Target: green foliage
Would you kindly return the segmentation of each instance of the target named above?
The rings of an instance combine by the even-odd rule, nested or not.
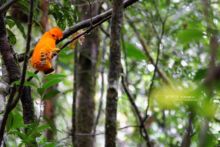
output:
[[[10,44],[15,45],[17,40],[16,39],[15,35],[14,34],[11,30],[7,29],[8,38],[10,43]]]
[[[210,37],[216,34],[218,38],[220,24],[219,5],[212,0],[206,16],[205,12],[205,8],[200,1],[186,0],[187,1],[175,0],[143,0],[124,10],[123,33],[122,52],[121,60],[126,81],[130,92],[134,101],[141,113],[141,117],[145,115],[148,100],[150,101],[148,115],[153,119],[147,128],[149,135],[155,146],[162,146],[166,147],[175,146],[180,146],[189,121],[189,114],[191,111],[194,115],[192,122],[193,131],[191,138],[191,147],[199,146],[200,138],[200,132],[204,128],[203,123],[205,120],[209,120],[209,128],[204,146],[210,147],[219,145],[219,122],[214,120],[219,119],[220,86],[218,80],[214,81],[211,85],[204,85],[204,80],[209,72],[210,52],[211,47],[210,42]],[[26,78],[33,77],[32,81],[23,83],[26,86],[30,86],[32,90],[32,96],[34,101],[37,118],[35,123],[27,125],[23,124],[22,110],[19,106],[10,114],[7,123],[8,146],[24,146],[34,140],[37,141],[38,145],[44,147],[71,146],[71,137],[70,139],[72,108],[73,86],[74,85],[73,76],[78,70],[77,64],[74,64],[74,50],[66,46],[59,54],[56,60],[57,72],[46,75],[41,73],[35,74],[32,69],[28,69]],[[117,139],[119,147],[122,144],[129,147],[138,146],[145,146],[146,142],[140,135],[139,122],[125,93],[119,84],[118,93],[118,119],[117,121],[118,133]],[[109,52],[110,38],[98,28],[99,32],[98,41],[93,37],[94,42],[99,42],[99,57],[97,62],[88,54],[84,55],[93,63],[98,63],[95,75],[92,76],[97,77],[96,84],[87,86],[96,87],[94,94],[95,103],[97,108],[100,102],[101,88],[104,88],[103,105],[99,122],[96,133],[102,135],[104,126],[106,93],[108,85],[109,59]],[[85,15],[79,12],[89,3],[77,1],[73,5],[71,0],[57,0],[49,2],[49,26],[60,26],[63,30],[67,29]],[[26,40],[27,24],[14,19],[11,15],[9,10],[5,18],[8,38],[12,46],[20,52],[24,51]],[[157,68],[164,73],[165,77],[170,79],[172,85],[165,84],[162,76],[158,72],[154,73],[155,66],[149,61],[149,57],[145,53],[139,39],[136,35],[131,25],[127,21],[127,17],[132,22],[143,41],[148,48],[155,63],[159,47],[160,53]],[[39,30],[42,12],[40,8],[40,1],[35,1],[34,20],[32,34],[31,48],[32,49],[42,34]],[[53,104],[55,120],[55,125],[50,122],[42,121],[42,111],[44,100],[51,100]],[[29,5],[27,0],[21,0],[17,2],[25,14],[28,14]],[[56,137],[49,142],[45,135],[45,130],[56,130]],[[100,6],[100,12],[111,7],[107,1],[103,1],[102,7]],[[85,53],[78,46],[78,62],[82,62],[81,58]],[[108,26],[111,26],[109,21],[101,26],[107,33],[111,32]],[[97,141],[95,146],[104,146],[103,141],[100,143],[99,139],[104,136],[96,135]],[[101,86],[100,70],[103,66],[104,87]],[[103,63],[101,60],[101,54],[104,48],[106,52]],[[219,53],[216,53],[216,63],[219,64]],[[81,93],[83,89],[77,89],[77,95],[86,93]],[[151,92],[150,90],[153,74],[154,76]],[[15,81],[13,84],[19,85],[21,81]],[[59,48],[66,40],[58,44]],[[93,36],[89,33],[85,38]],[[92,1],[92,6],[98,3]],[[82,77],[77,77],[77,82]],[[88,81],[92,78],[88,76]],[[87,102],[82,103],[87,106]],[[146,120],[145,125],[149,124]],[[120,129],[127,126],[127,128]]]
[[[128,42],[126,42],[125,45],[126,51],[127,49],[127,54],[128,58],[131,58],[133,60],[145,60],[146,58],[143,52],[133,44],[132,44]]]
[[[23,119],[21,113],[17,111],[11,113],[10,112],[9,117],[7,121],[7,131],[14,130],[21,128],[24,126],[23,121]]]
[[[16,24],[16,26],[22,34],[24,38],[26,38],[26,34],[24,28],[24,27],[21,23],[10,16],[7,16],[6,19],[6,23],[9,27],[11,30]]]
[[[63,74],[52,74],[48,75],[46,78],[45,76],[45,80],[46,82],[42,85],[43,86],[37,89],[39,94],[42,96],[44,95],[47,89],[61,82],[66,76]],[[51,95],[54,95],[58,93],[58,91],[54,91],[56,92],[52,92]],[[46,97],[48,97],[47,95]]]
[[[198,69],[198,70],[195,75],[194,78],[195,81],[200,81],[204,78],[207,73],[207,69]]]
[[[189,43],[193,41],[200,41],[203,37],[203,32],[201,30],[195,29],[186,29],[188,30],[183,30],[179,31],[179,33],[177,35],[178,39],[182,42],[181,43],[185,44],[183,43]]]
[[[63,29],[65,29],[67,25],[68,26],[71,26],[73,24],[74,20],[74,14],[73,16],[74,10],[75,10],[73,4],[72,6],[71,1],[64,1],[63,4],[59,3],[55,3],[55,2],[50,4],[49,9],[49,14],[53,15],[54,19],[55,18],[57,25]]]
[[[33,123],[31,124],[19,126],[19,128],[11,128],[9,132],[9,134],[15,135],[19,137],[21,139],[21,143],[18,145],[21,146],[27,144],[29,144],[33,142],[34,141],[38,142],[43,145],[51,145],[53,144],[46,142],[48,141],[41,142],[43,141],[36,139],[39,138],[43,138],[40,136],[44,135],[41,133],[47,129],[49,129],[49,126],[47,125],[40,125],[37,123]]]

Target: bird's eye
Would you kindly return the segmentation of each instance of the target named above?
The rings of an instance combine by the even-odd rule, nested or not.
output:
[[[52,33],[52,37],[55,37],[54,33],[53,35]]]

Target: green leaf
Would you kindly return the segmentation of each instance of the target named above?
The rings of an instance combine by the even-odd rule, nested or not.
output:
[[[56,145],[56,144],[52,142],[48,142],[44,144],[44,147],[55,147]]]
[[[66,76],[67,75],[61,74],[52,74],[48,75],[46,78],[45,76],[45,81],[46,81],[43,85],[42,87],[37,89],[38,93],[44,98],[42,99],[47,99],[56,95],[60,92],[58,91],[54,91],[50,93],[51,92],[47,93],[44,97],[43,95],[46,89],[47,89],[57,84],[63,80]]]
[[[44,80],[48,81],[58,79],[62,79],[66,77],[66,75],[64,74],[50,74],[44,78],[46,79]]]
[[[25,81],[24,84],[24,86],[36,87],[37,89],[37,85],[34,83],[29,81]]]
[[[25,134],[21,131],[17,129],[14,129],[10,131],[9,134],[13,134],[18,136],[18,137],[24,141],[26,138],[27,140],[27,138],[26,134]]]
[[[19,22],[17,21],[15,21],[17,27],[20,31],[21,32],[23,37],[26,38],[26,33],[25,33],[23,25]]]
[[[24,126],[23,121],[23,119],[21,115],[18,111],[14,111],[10,113],[9,116],[8,120],[7,121],[7,126],[6,126],[8,131],[12,129],[14,130],[15,129],[20,128]]]
[[[45,99],[49,99],[54,97],[61,92],[56,89],[53,89],[51,90],[43,96],[44,101]]]
[[[12,21],[14,20],[9,17],[6,17],[6,23],[9,27],[10,28],[14,27],[15,23],[16,22]]]
[[[207,69],[199,69],[196,73],[194,77],[195,82],[196,81],[198,81],[202,80],[205,76],[207,72]]]
[[[44,125],[39,125],[36,130],[39,132],[41,132],[45,131],[45,130],[50,128],[50,126],[46,124]]]
[[[15,80],[17,81],[12,82],[12,86],[13,85],[19,86],[20,84],[20,80]]]
[[[183,43],[189,43],[193,41],[198,41],[202,39],[203,37],[203,32],[201,30],[195,29],[189,29],[185,30],[182,30],[178,32],[177,36],[180,42]]]
[[[15,45],[16,43],[16,38],[14,34],[11,30],[7,29],[8,36],[10,44]]]
[[[38,88],[37,91],[42,98],[44,90],[43,88]]]
[[[6,22],[11,29],[14,25],[16,25],[18,29],[19,29],[25,39],[26,37],[26,33],[25,33],[23,25],[18,21],[13,18],[14,17],[8,16],[6,18]]]
[[[126,42],[125,45],[125,47],[127,51],[127,57],[138,60],[145,60],[146,58],[143,52],[133,44]]]
[[[27,77],[32,77],[38,80],[39,82],[40,80],[39,78],[38,75],[33,72],[27,71]]]
[[[56,78],[58,79],[51,80],[47,82],[42,86],[43,90],[45,90],[57,84],[63,80],[59,78]]]

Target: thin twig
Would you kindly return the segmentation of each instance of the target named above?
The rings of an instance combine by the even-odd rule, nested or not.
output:
[[[91,18],[84,20],[76,24],[72,27],[71,27],[68,29],[64,31],[64,35],[62,39],[57,42],[59,42],[65,39],[71,35],[72,34],[76,32],[81,29],[83,29],[87,27],[90,27],[91,23]],[[112,9],[111,9],[109,10],[108,10],[96,16],[92,17],[92,24],[95,24],[108,17],[110,18],[108,19],[112,18],[108,16],[111,16],[112,12]],[[139,0],[127,0],[123,2],[124,9],[125,8],[126,8],[131,5],[138,1]]]
[[[106,133],[104,132],[100,132],[95,134],[91,133],[93,134],[89,133],[77,133],[76,136],[96,136],[103,135]],[[132,125],[123,127],[117,129],[117,131],[119,131],[130,128],[140,128],[140,126],[136,125]]]
[[[128,85],[128,79],[129,75],[127,74],[129,74],[128,69],[128,64],[127,55],[127,51],[125,46],[124,35],[125,37],[123,30],[122,32],[121,39],[122,45],[122,49],[124,54],[125,68],[125,80]]]
[[[28,25],[27,40],[26,47],[25,56],[23,66],[22,74],[20,82],[20,88],[22,91],[23,87],[25,80],[27,67],[28,63],[28,58],[30,57],[28,57],[30,49],[31,35],[32,27],[33,11],[34,4],[34,0],[30,0],[30,11],[29,9],[30,13],[29,11]]]
[[[133,30],[137,37],[139,41],[142,46],[143,51],[144,49],[145,54],[149,59],[150,63],[154,65],[154,67],[156,63],[155,62],[152,56],[151,56],[149,51],[145,43],[145,42],[141,36],[135,25],[133,23],[128,16],[125,15],[126,18],[128,23],[129,23],[130,26]],[[158,73],[165,83],[169,85],[173,85],[172,84],[167,76],[161,69],[157,67],[157,69],[156,67]]]
[[[95,28],[100,25],[111,17],[112,16],[110,16],[106,18],[97,23],[98,24],[93,25],[87,29],[87,30],[73,38],[65,43],[60,49],[60,51],[65,48],[65,47],[71,43],[75,40],[86,34],[87,34],[93,30]]]
[[[107,31],[102,27],[100,26],[101,33],[102,32],[108,37],[110,37],[110,34],[107,32],[109,31]]]
[[[165,32],[165,26],[168,14],[163,21],[162,19],[162,31],[158,39],[157,48],[157,55],[156,60],[155,67],[152,79],[151,78],[151,82],[148,93],[148,104],[145,112],[145,116],[144,121],[148,118],[148,110],[150,106],[150,98],[154,83],[154,81],[156,76],[156,72],[158,68],[160,53],[161,47],[163,36]]]
[[[121,76],[122,80],[121,79],[122,86],[128,98],[130,103],[131,103],[132,107],[134,110],[137,116],[139,123],[140,132],[143,137],[144,138],[146,142],[148,147],[151,147],[150,139],[147,131],[144,125],[144,123],[143,119],[141,115],[141,113],[138,108],[133,99],[133,98],[130,93],[125,83],[125,80],[123,75]]]

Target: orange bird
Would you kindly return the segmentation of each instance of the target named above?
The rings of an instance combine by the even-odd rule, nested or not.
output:
[[[58,50],[59,52],[59,48],[56,48],[56,41],[61,39],[63,36],[62,30],[60,28],[56,27],[55,27],[44,33],[40,40],[35,47],[31,58],[31,65],[36,69],[45,73],[46,74],[53,72],[54,70],[52,66],[52,61],[53,55],[57,53]]]

